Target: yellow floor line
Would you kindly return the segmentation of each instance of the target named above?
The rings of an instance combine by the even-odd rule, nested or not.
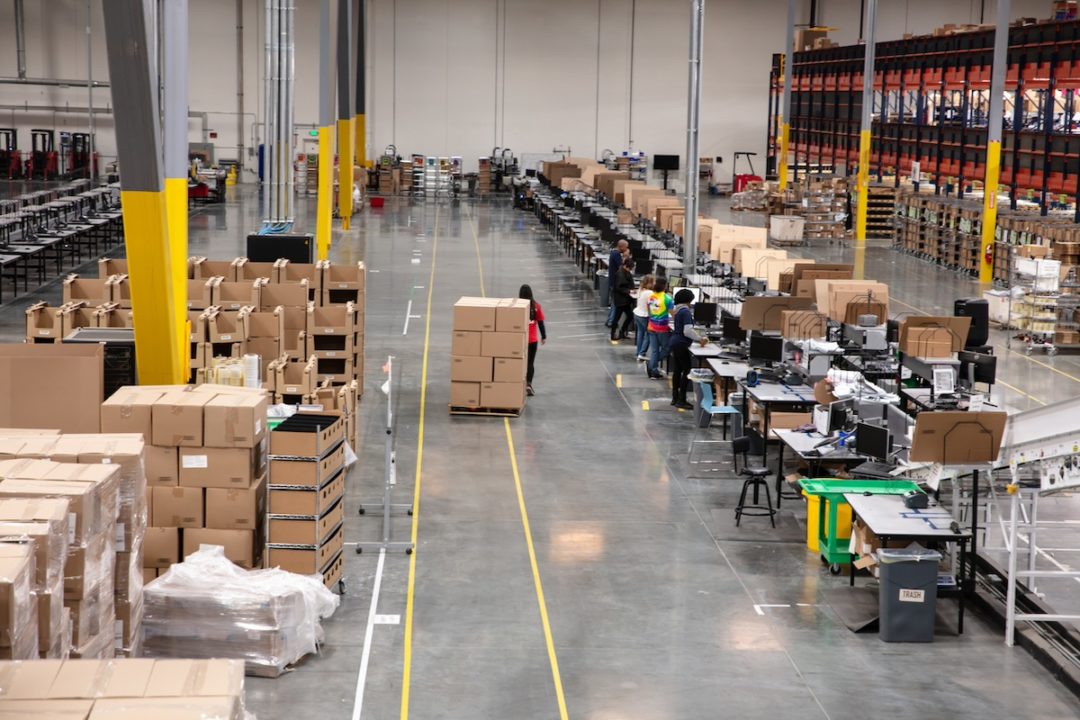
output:
[[[1046,405],[1046,402],[1027,393],[1001,380],[997,380],[996,382],[1001,385],[1041,405]]]
[[[559,712],[560,720],[568,720],[568,715],[564,693],[540,576],[518,467],[509,420],[504,417],[504,427],[517,496],[521,520],[529,557],[543,630]]]
[[[622,374],[616,374],[615,379],[615,384],[616,388],[622,388]]]
[[[557,700],[560,720],[567,720],[568,716],[563,688],[538,566],[525,502],[509,420],[504,417],[504,426],[508,451],[518,502],[520,515],[530,563],[553,682]],[[483,268],[477,232],[469,211],[469,225],[473,236],[479,274],[481,298],[486,296],[483,280]]]
[[[413,551],[410,555],[407,588],[407,600],[404,624],[404,648],[400,716],[401,720],[406,720],[409,714],[412,638],[416,565],[419,552],[417,543],[420,508],[423,452],[425,432],[425,419],[431,318],[439,233],[439,208],[436,207],[432,249],[431,268],[428,284],[427,304],[421,373],[419,417],[411,534]]]
[[[649,401],[645,400],[647,401],[642,401],[641,405],[643,411],[648,411],[650,410],[650,406]]]

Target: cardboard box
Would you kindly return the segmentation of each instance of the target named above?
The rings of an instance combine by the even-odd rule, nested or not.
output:
[[[255,568],[256,555],[255,530],[221,529],[200,528],[185,530],[183,536],[183,553],[185,557],[197,551],[201,545],[215,545],[222,546],[226,557],[231,561],[241,567],[249,569]]]
[[[475,382],[491,382],[493,377],[493,362],[490,356],[451,356],[450,361],[450,381]]]
[[[304,574],[312,574],[319,573],[331,563],[343,547],[343,529],[339,527],[323,544],[314,549],[302,549],[275,547],[271,545],[268,549],[267,567],[279,567],[286,571]]]
[[[530,322],[530,304],[528,300],[514,298],[516,299],[505,299],[500,301],[496,310],[496,332],[511,332],[527,333]]]
[[[69,501],[69,541],[73,544],[81,543],[94,536],[100,535],[113,521],[103,516],[104,508],[115,502],[115,479],[105,482],[98,480],[21,479],[9,478],[0,482],[0,495],[4,498],[63,498]],[[66,466],[85,469],[90,466]],[[109,468],[115,472],[117,468]]]
[[[74,273],[69,275],[63,280],[62,297],[63,304],[81,301],[85,302],[87,306],[93,307],[113,301],[112,294],[113,286],[110,282],[111,276],[99,278],[84,278]]]
[[[210,260],[205,257],[193,257],[191,261],[191,277],[197,279],[223,278],[228,281],[235,281],[237,277],[237,259],[229,260]]]
[[[178,697],[176,698],[146,698],[102,699],[95,702],[88,720],[143,720],[151,718],[155,720],[193,720],[197,718],[211,718],[223,720],[239,720],[241,716],[238,697]]]
[[[268,376],[273,378],[273,388],[276,393],[283,394],[310,395],[314,394],[317,383],[317,358],[309,357],[305,362],[286,362],[276,361],[267,366]]]
[[[888,310],[886,304],[878,302],[867,302],[859,301],[857,302],[849,302],[846,307],[844,319],[845,323],[858,325],[860,317],[867,315],[874,316],[878,325],[888,321]]]
[[[58,700],[63,699],[134,698],[143,697],[156,661],[152,659],[131,659],[120,662],[105,660],[81,660],[64,662],[47,691],[45,698]]]
[[[483,332],[481,342],[481,354],[486,357],[525,358],[527,349],[527,334],[521,333]]]
[[[140,433],[148,443],[152,437],[152,407],[164,394],[159,390],[142,390],[135,386],[123,387],[102,403],[100,413],[101,431],[105,433]]]
[[[910,459],[914,462],[937,462],[947,465],[967,465],[994,462],[999,454],[1008,413],[1001,412],[936,411],[920,413],[916,417]]]
[[[152,445],[164,446],[201,447],[204,439],[203,428],[205,405],[213,398],[205,394],[179,391],[163,395],[154,405],[152,411]]]
[[[826,336],[827,326],[827,319],[825,315],[814,311],[804,310],[800,311],[784,310],[781,314],[781,335],[786,339],[822,339]]]
[[[332,477],[344,466],[345,456],[344,444],[339,444],[337,448],[317,461],[306,460],[270,459],[270,476],[275,486],[294,486],[317,487]]]
[[[26,699],[24,700],[11,700],[0,705],[0,720],[21,720],[25,718],[34,718],[34,720],[85,720],[90,717],[94,704],[92,700],[62,700]]]
[[[207,660],[157,659],[153,671],[144,693],[144,697],[241,697],[243,693],[244,673],[244,663],[240,660],[211,659]]]
[[[277,307],[291,308],[298,311],[301,317],[300,323],[292,323],[286,322],[286,328],[294,328],[298,330],[303,330],[310,289],[306,279],[295,283],[261,284],[257,306],[260,312],[273,312]]]
[[[179,486],[186,488],[249,488],[261,472],[262,452],[257,448],[179,448]],[[174,523],[160,523],[167,525]]]
[[[104,347],[97,344],[61,344],[14,344],[0,345],[0,427],[52,428],[71,433],[100,433],[100,407],[104,397]]]
[[[205,527],[215,529],[240,529],[253,530],[257,528],[265,515],[267,496],[265,476],[255,481],[250,488],[242,489],[207,488],[205,494]]]
[[[771,411],[769,414],[769,429],[792,429],[812,423],[812,413],[783,412]]]
[[[180,544],[181,529],[174,527],[152,527],[146,529],[143,542],[143,559],[144,567],[167,569],[173,564],[181,561]]]
[[[469,331],[455,330],[452,334],[451,356],[477,356],[481,355],[481,343],[482,333],[477,331]]]
[[[519,358],[495,358],[492,381],[497,382],[524,382],[526,374],[526,360]]]
[[[152,504],[153,508],[152,525],[156,527],[187,528],[204,527],[204,492],[202,487],[154,487],[151,489],[153,496]]]
[[[363,331],[362,321],[359,316],[355,303],[349,302],[342,305],[336,305],[318,306],[313,303],[309,304],[306,313],[306,331],[309,337],[313,335],[349,335]]]
[[[20,522],[0,520],[0,543],[12,543],[21,544],[29,542],[29,546],[33,548],[35,560],[35,571],[32,584],[34,590],[43,591],[54,585],[57,579],[62,577],[64,563],[67,553],[67,538],[58,534],[55,526],[46,521],[30,522]]]
[[[272,544],[305,545],[315,545],[323,541],[343,521],[344,503],[340,501],[321,516],[310,518],[286,518],[271,516],[268,521],[268,542]]]
[[[480,384],[480,406],[485,408],[518,409],[524,406],[525,396],[525,387],[523,382],[493,382]]]
[[[0,671],[6,678],[0,689],[0,712],[12,701],[46,698],[55,678],[63,665],[64,660],[49,659],[30,662],[0,662]]]
[[[294,489],[275,487],[269,489],[268,510],[270,514],[283,515],[314,516],[322,514],[336,502],[344,494],[345,473],[339,473],[335,478],[313,492],[307,489]]]
[[[283,307],[275,307],[268,310],[259,310],[252,312],[248,315],[248,323],[249,341],[256,338],[279,338],[285,333],[285,311]]]
[[[238,310],[244,307],[259,308],[263,283],[257,280],[251,281],[235,281],[217,280],[211,286],[211,304],[223,310]]]
[[[8,527],[31,524],[36,525],[45,525],[48,529],[50,540],[37,546],[38,568],[38,578],[42,587],[50,587],[58,575],[63,576],[64,565],[56,559],[66,557],[72,524],[69,518],[69,502],[66,498],[48,499],[34,498],[30,499],[18,498],[5,498],[0,501],[0,527]]]
[[[470,297],[462,297],[455,304],[453,308],[453,330],[478,331],[491,332],[495,331],[496,321],[496,312],[498,301],[494,299]]]
[[[144,462],[147,486],[177,486],[179,482],[179,452],[177,447],[147,445],[144,449]]]
[[[246,395],[230,394],[220,394],[212,398],[204,407],[204,444],[209,447],[228,448],[254,448],[265,438],[268,402],[268,397],[263,393]]]
[[[811,298],[802,298],[787,296],[758,296],[745,298],[740,310],[740,327],[745,330],[772,331],[779,332],[782,328],[782,322],[783,312],[795,310],[810,310],[812,303]]]
[[[474,382],[456,382],[452,381],[450,384],[450,405],[453,407],[462,407],[471,408],[480,407],[480,383]]]
[[[971,325],[971,317],[933,316],[908,316],[899,325],[899,343],[901,352],[918,357],[948,357],[964,348]]]

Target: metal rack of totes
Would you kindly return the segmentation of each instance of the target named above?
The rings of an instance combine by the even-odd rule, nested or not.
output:
[[[880,183],[888,174],[898,187],[902,176],[912,177],[914,163],[935,193],[962,197],[985,176],[987,124],[994,29],[982,25],[876,44],[871,169]],[[1011,209],[1025,198],[1038,202],[1043,215],[1058,206],[1074,204],[1074,217],[1080,222],[1080,169],[1074,159],[1080,155],[1080,127],[1072,119],[1079,106],[1080,73],[1075,72],[1080,21],[1051,21],[1010,27],[1000,182],[1007,187]],[[795,179],[808,168],[840,163],[851,169],[857,164],[864,48],[863,44],[794,52],[792,66],[791,164]],[[782,77],[778,55],[771,66],[767,168],[776,169],[779,149],[776,130],[780,108]]]
[[[413,509],[412,504],[391,504],[392,489],[396,482],[396,456],[394,450],[393,419],[393,404],[392,400],[393,388],[393,356],[389,356],[386,365],[386,396],[387,400],[384,459],[385,463],[383,496],[381,505],[369,508],[362,505],[358,508],[359,515],[365,515],[369,509],[373,512],[380,512],[383,520],[382,537],[380,541],[356,543],[356,553],[362,553],[364,549],[406,553],[411,554],[413,550],[412,542],[395,542],[391,540],[391,515],[412,515]]]
[[[327,587],[337,586],[343,592],[343,540],[345,465],[344,420],[339,414],[299,412],[284,420],[270,431],[270,473],[267,521],[267,565],[302,574],[321,574]]]
[[[1008,305],[1009,325],[1020,333],[1015,337],[1022,341],[1024,352],[1029,353],[1035,349],[1043,349],[1052,354],[1058,349],[1055,344],[1059,314],[1060,284],[1059,273],[1061,262],[1053,260],[1023,257],[1014,252],[1010,254],[1010,268]],[[1011,347],[1014,333],[1010,333],[1007,339],[1007,346]]]

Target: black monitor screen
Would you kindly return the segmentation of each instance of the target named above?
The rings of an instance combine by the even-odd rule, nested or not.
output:
[[[658,154],[653,156],[653,168],[656,170],[662,170],[675,171],[679,170],[680,164],[680,157],[677,155],[662,155]]]
[[[768,336],[755,333],[751,335],[748,354],[751,361],[766,362],[773,362],[778,363],[783,361],[784,338],[776,336]]]
[[[759,278],[747,278],[746,283],[747,289],[747,293],[752,294],[759,293],[763,293],[767,291],[767,281]]]
[[[725,316],[722,320],[721,326],[724,339],[729,342],[736,343],[740,343],[746,341],[746,331],[741,328],[739,318],[732,316]]]
[[[890,434],[887,427],[881,427],[865,423],[858,423],[856,430],[856,452],[882,461],[887,460],[890,453]]]
[[[654,269],[654,261],[647,256],[645,257],[635,257],[635,274],[640,276],[641,275],[652,273]]]
[[[960,379],[993,385],[996,380],[996,356],[968,351],[962,351],[958,353],[958,358],[961,364],[960,371]]]
[[[536,177],[537,173],[538,172],[534,169],[526,169],[525,172],[526,177]]]
[[[717,321],[718,307],[716,303],[700,302],[693,305],[693,311],[694,323],[697,325],[708,326],[715,325]]]
[[[853,423],[855,402],[852,398],[847,400],[835,401],[829,404],[829,432],[834,433],[850,427]]]

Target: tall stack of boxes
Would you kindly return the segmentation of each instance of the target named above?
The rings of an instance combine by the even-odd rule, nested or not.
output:
[[[490,194],[493,188],[492,184],[491,157],[480,157],[478,165],[478,176],[476,189],[478,196],[486,196]]]
[[[339,414],[299,412],[279,424],[269,433],[270,469],[269,509],[267,535],[267,565],[306,575],[321,573],[326,585],[330,586],[340,579],[343,566],[343,541],[345,461],[345,423]]]
[[[192,388],[150,389],[135,387],[122,389],[102,404],[102,427],[110,432],[140,432],[151,441],[146,453],[150,522],[143,545],[143,578],[148,581],[204,544],[222,545],[228,558],[244,568],[258,567],[261,559],[263,518],[265,514],[267,397],[263,391],[201,384]]]
[[[529,317],[529,301],[520,299],[461,297],[454,306],[453,336],[452,340],[450,405],[451,411],[494,410],[519,412],[525,405],[525,382]]]

